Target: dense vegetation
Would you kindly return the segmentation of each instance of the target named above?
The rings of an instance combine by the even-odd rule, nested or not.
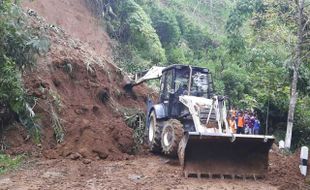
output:
[[[239,0],[235,1],[223,0],[218,1],[208,0],[129,0],[125,1],[111,0],[94,1],[88,0],[90,6],[96,14],[104,18],[107,31],[118,43],[116,47],[116,61],[130,72],[148,68],[152,65],[187,64],[198,65],[208,67],[213,72],[217,93],[229,96],[233,106],[243,109],[253,109],[257,111],[263,124],[268,126],[268,132],[273,133],[280,139],[284,139],[290,95],[293,69],[296,58],[296,51],[298,22],[296,18],[297,10],[295,1],[265,0]],[[304,27],[304,42],[302,46],[302,64],[299,70],[298,89],[299,93],[295,115],[293,134],[293,148],[305,144],[310,144],[310,92],[309,39],[309,26],[307,22],[310,8],[310,2],[306,0],[302,23]]]
[[[23,87],[21,76],[22,70],[34,64],[36,59],[36,56],[44,51],[43,47],[48,47],[48,42],[40,38],[38,32],[30,27],[28,27],[21,8],[19,7],[10,0],[0,1],[0,107],[0,120],[3,125],[7,125],[11,121],[18,119],[22,124],[33,132],[38,133],[39,130],[33,119],[33,112],[31,108],[31,103],[33,103],[33,99],[26,92]],[[0,131],[1,137],[4,131]],[[0,130],[4,130],[3,126]]]

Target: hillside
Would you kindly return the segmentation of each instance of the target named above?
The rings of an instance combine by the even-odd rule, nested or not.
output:
[[[58,26],[65,30],[73,38],[78,39],[89,45],[95,52],[104,57],[111,60],[111,53],[110,39],[106,32],[102,28],[99,21],[93,17],[91,13],[88,9],[84,0],[48,0],[32,1],[26,0],[22,2],[22,6],[26,9],[30,9],[34,10],[41,16],[46,20],[46,22],[52,25]]]
[[[12,128],[6,132],[8,137],[8,153],[20,153],[24,152],[43,156],[47,158],[67,157],[78,154],[85,158],[97,158],[113,160],[118,159],[123,159],[134,153],[133,130],[126,125],[123,114],[131,114],[132,110],[144,110],[147,93],[148,89],[142,86],[135,88],[135,94],[127,93],[123,88],[126,77],[122,71],[111,62],[111,56],[109,48],[109,38],[101,28],[95,24],[96,20],[81,1],[73,4],[68,1],[40,2],[24,2],[23,6],[28,11],[28,23],[35,28],[40,28],[40,32],[44,34],[50,43],[50,49],[44,56],[40,57],[34,67],[23,72],[23,82],[28,94],[35,98],[35,102],[32,108],[38,118],[36,122],[40,127],[38,137],[31,142],[21,128],[21,136]],[[39,144],[39,149],[31,145],[33,142]],[[50,15],[62,15],[57,18]],[[67,10],[72,10],[71,14]],[[49,23],[58,23],[53,25]],[[32,10],[28,10],[30,6]],[[77,16],[74,12],[78,12]]]

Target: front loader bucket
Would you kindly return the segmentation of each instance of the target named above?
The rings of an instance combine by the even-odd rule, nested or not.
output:
[[[185,177],[194,176],[199,178],[204,176],[212,178],[214,177],[225,178],[261,178],[266,175],[268,167],[268,154],[274,139],[272,136],[232,134],[204,134],[193,132],[189,132],[184,135],[179,145],[179,149],[178,153],[179,159],[184,171]]]

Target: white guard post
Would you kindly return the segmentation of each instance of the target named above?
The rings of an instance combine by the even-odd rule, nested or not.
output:
[[[279,143],[279,149],[284,149],[285,147],[285,142],[282,140],[280,140]]]
[[[299,167],[300,169],[301,174],[304,176],[308,175],[307,174],[307,164],[309,155],[309,151],[308,147],[304,146],[301,149],[300,160],[301,158],[301,163]]]

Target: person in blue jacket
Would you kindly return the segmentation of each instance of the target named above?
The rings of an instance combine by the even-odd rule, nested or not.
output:
[[[260,122],[257,117],[258,116],[255,116],[254,129],[253,127],[254,133],[255,134],[259,134],[260,128]]]

